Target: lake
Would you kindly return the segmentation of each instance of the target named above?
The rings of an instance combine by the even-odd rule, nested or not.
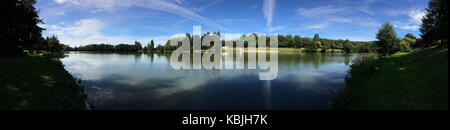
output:
[[[111,53],[99,52],[69,52],[67,57],[61,59],[66,69],[76,78],[82,80],[81,84],[85,86],[88,102],[97,109],[119,109],[134,110],[138,109],[163,110],[246,110],[286,110],[327,109],[330,93],[329,89],[337,90],[345,86],[345,76],[351,62],[355,58],[361,54],[334,53],[330,54],[318,54],[282,53],[278,54],[278,77],[273,80],[259,80],[259,72],[264,70],[252,69],[214,69],[210,70],[204,69],[197,70],[191,69],[174,70],[170,64],[170,54]],[[249,63],[246,58],[245,64]]]

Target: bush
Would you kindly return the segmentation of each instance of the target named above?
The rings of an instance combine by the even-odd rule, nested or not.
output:
[[[377,71],[377,67],[376,65],[378,61],[378,56],[374,54],[370,54],[369,56],[361,57],[357,58],[353,60],[349,70],[345,78],[346,85],[347,87],[343,89],[358,89],[358,85],[360,81],[365,81],[369,78],[371,74],[375,73]],[[350,91],[346,91],[338,90],[340,91],[336,93],[332,91],[329,107],[331,109],[342,109],[349,108],[345,105],[348,105],[350,101],[347,101],[352,98],[344,98],[347,96],[340,96],[343,95],[352,95],[354,94],[349,94]]]
[[[395,52],[409,52],[413,49],[411,49],[411,43],[412,45],[415,41],[409,38],[406,37],[402,39],[400,37],[398,40],[398,44],[395,44],[394,47]]]
[[[376,71],[376,62],[378,58],[379,57],[371,53],[371,55],[363,57],[357,58],[354,61],[353,59],[351,66],[350,64],[350,69],[346,77],[346,80],[351,80],[357,78],[363,78],[367,76]]]

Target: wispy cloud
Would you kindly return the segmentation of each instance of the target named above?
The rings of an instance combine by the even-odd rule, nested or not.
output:
[[[204,6],[197,8],[193,8],[193,10],[199,12],[204,10],[204,9],[212,7],[224,1],[225,0],[215,0],[215,1],[208,3],[207,2]]]
[[[72,46],[76,46],[92,44],[97,44],[104,43],[111,44],[115,45],[120,43],[131,44],[135,41],[139,41],[145,45],[152,40],[157,44],[164,44],[170,39],[176,37],[182,37],[186,35],[184,34],[165,35],[149,37],[142,38],[126,36],[121,35],[111,36],[107,36],[102,33],[104,29],[108,27],[108,24],[100,20],[96,19],[83,19],[72,23],[61,25],[39,25],[47,30],[48,35],[56,35],[60,39],[61,43],[66,44]]]
[[[59,11],[61,12],[57,12],[56,15],[65,15],[65,12],[63,11]]]
[[[71,46],[76,46],[89,44],[108,43],[112,44],[123,43],[131,43],[133,38],[126,36],[107,36],[103,35],[101,31],[105,28],[107,24],[97,19],[82,19],[74,23],[63,25],[43,25],[41,26],[47,29],[49,35],[57,35],[63,44],[67,44]]]
[[[407,19],[402,19],[394,21],[394,26],[402,30],[417,30],[421,27],[419,26],[422,22],[422,19],[425,14],[425,12],[423,9],[419,9],[413,8],[412,9],[404,10],[390,10],[384,11],[385,14],[392,17],[398,17],[400,16],[407,17]]]
[[[273,31],[276,31],[281,29],[284,28],[280,26],[278,27],[273,28],[272,25],[274,14],[275,9],[276,5],[276,1],[274,0],[264,0],[263,6],[262,11],[263,9],[264,18],[265,18],[267,22],[266,23],[267,28],[270,33]]]
[[[311,25],[306,27],[306,29],[320,29],[325,28],[331,23],[325,22],[327,23],[320,23]]]
[[[402,26],[398,26],[398,28],[405,30],[417,30],[421,27],[418,25],[400,25]]]
[[[118,10],[123,8],[138,7],[146,8],[161,11],[178,15],[201,23],[206,25],[218,28],[222,30],[227,30],[226,28],[207,18],[198,14],[189,7],[182,7],[187,5],[185,4],[181,4],[185,1],[175,0],[120,0],[53,0],[59,4],[72,4],[76,6],[93,7],[99,10],[112,11]]]
[[[341,23],[351,24],[363,26],[378,26],[379,24],[375,19],[371,18],[372,12],[368,7],[373,1],[366,2],[360,7],[356,6],[344,5],[328,5],[316,7],[308,8],[300,8],[296,10],[297,15],[302,18],[306,18],[311,21],[313,21],[313,24],[309,24],[301,29],[323,29],[328,27],[334,24]]]
[[[423,16],[425,16],[425,11],[417,10],[413,10],[409,12],[409,16],[414,23],[416,24],[420,24],[422,23],[421,19],[422,21]]]
[[[321,17],[325,15],[329,15],[341,12],[347,11],[347,9],[338,7],[335,7],[331,5],[327,5],[329,6],[324,6],[313,8],[300,8],[296,11],[299,15],[307,17]]]
[[[282,26],[278,26],[276,27],[271,27],[269,28],[269,32],[279,31],[280,30],[284,29],[284,27]]]

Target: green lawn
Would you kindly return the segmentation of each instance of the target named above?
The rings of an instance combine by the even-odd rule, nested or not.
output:
[[[61,63],[58,59],[52,59],[41,56],[27,56],[29,57],[7,58],[0,58],[0,110],[21,110],[26,109],[41,110],[52,109],[50,110],[59,109],[85,109],[84,96],[81,91],[81,87],[77,84],[70,74],[66,71]]]
[[[373,72],[368,73],[358,72],[357,77],[351,78],[347,83],[347,87],[342,90],[333,96],[330,103],[330,109],[373,109],[390,110],[431,109],[448,109],[448,49],[435,47],[409,53],[399,53],[388,57],[375,60],[374,64],[375,68]],[[364,64],[354,68],[364,68]]]

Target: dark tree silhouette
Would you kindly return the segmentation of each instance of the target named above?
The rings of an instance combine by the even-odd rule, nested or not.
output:
[[[443,45],[447,46],[448,38],[448,0],[431,0],[429,3],[428,8],[426,8],[426,14],[422,20],[422,24],[420,29],[421,35],[423,39],[427,46],[430,46],[437,42],[435,41],[442,40]]]
[[[31,49],[34,44],[38,44],[38,42],[42,40],[42,28],[37,25],[44,22],[39,18],[38,13],[34,6],[37,0],[1,0],[0,7],[1,5],[1,12],[0,35],[2,47],[0,49],[0,56],[15,56],[22,55],[25,49]]]

